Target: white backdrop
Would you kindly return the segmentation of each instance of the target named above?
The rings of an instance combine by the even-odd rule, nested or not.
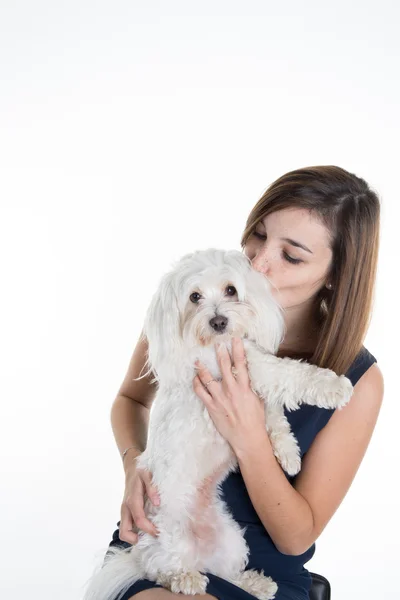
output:
[[[324,3],[317,1],[289,2],[253,1],[49,1],[0,2],[0,193],[1,203],[0,238],[2,262],[1,393],[1,596],[18,600],[80,600],[84,584],[107,547],[119,517],[124,483],[123,468],[111,430],[110,411],[141,329],[145,311],[161,275],[182,253],[211,246],[239,249],[240,236],[250,210],[272,180],[292,169],[319,164],[336,164],[367,179],[382,198],[382,238],[374,316],[365,345],[376,357],[385,377],[385,400],[372,441],[349,494],[317,542],[316,556],[305,566],[330,578],[334,600],[393,598],[399,594],[398,573],[399,543],[398,445],[400,414],[395,374],[399,329],[397,313],[399,242],[399,192],[400,84],[399,4],[389,0]]]

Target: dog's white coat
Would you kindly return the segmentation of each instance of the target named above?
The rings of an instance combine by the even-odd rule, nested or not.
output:
[[[216,429],[203,402],[193,391],[194,363],[198,357],[216,379],[221,376],[213,344],[223,341],[231,354],[231,340],[234,335],[243,339],[252,388],[265,402],[266,425],[276,457],[285,471],[293,476],[299,471],[301,464],[298,444],[284,415],[284,407],[294,411],[303,403],[329,408],[341,408],[348,402],[352,393],[352,384],[345,377],[303,362],[274,356],[284,335],[284,323],[281,309],[271,295],[270,285],[266,277],[252,269],[250,262],[242,252],[211,249],[186,255],[163,278],[147,312],[144,330],[149,346],[148,364],[158,384],[158,390],[151,408],[146,450],[137,459],[138,468],[148,469],[160,495],[160,506],[154,507],[146,497],[145,512],[160,532],[157,538],[140,531],[138,544],[128,549],[111,548],[104,565],[91,579],[84,600],[115,600],[139,579],[148,578],[177,593],[205,594],[208,579],[204,572],[213,573],[241,587],[262,600],[271,600],[277,592],[277,584],[261,572],[246,569],[249,551],[243,536],[244,530],[235,522],[220,495],[219,485],[237,466],[237,460],[230,446]],[[210,325],[210,320],[218,314],[228,318],[226,332],[217,334]],[[202,295],[196,304],[189,299],[194,291]],[[228,285],[236,287],[236,296],[227,295]]]

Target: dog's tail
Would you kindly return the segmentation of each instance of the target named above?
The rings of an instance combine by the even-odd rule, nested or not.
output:
[[[83,600],[118,600],[127,590],[132,584],[143,577],[141,571],[139,554],[136,547],[122,548],[117,546],[109,548],[103,563],[90,579]]]

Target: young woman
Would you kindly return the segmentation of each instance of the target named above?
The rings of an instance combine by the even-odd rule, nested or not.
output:
[[[275,458],[264,424],[261,403],[250,387],[242,342],[235,341],[232,360],[226,351],[219,354],[223,381],[204,386],[212,377],[201,364],[193,383],[195,391],[203,401],[220,433],[229,441],[238,458],[240,471],[230,474],[222,486],[224,498],[236,520],[247,527],[246,537],[250,550],[249,568],[262,569],[276,581],[279,587],[275,600],[307,600],[312,579],[304,565],[314,554],[316,541],[346,495],[369,444],[378,416],[383,396],[383,378],[375,358],[363,345],[371,314],[379,244],[379,199],[363,179],[335,166],[318,166],[293,171],[282,176],[268,188],[249,215],[241,243],[254,268],[267,276],[285,313],[286,333],[278,355],[305,359],[314,364],[348,376],[354,385],[354,393],[348,405],[339,411],[304,405],[296,412],[285,412],[301,448],[302,468],[296,477],[287,476]],[[143,497],[146,493],[154,503],[160,502],[149,473],[136,470],[135,458],[146,446],[148,415],[155,390],[147,378],[136,382],[146,360],[146,340],[139,340],[111,412],[112,425],[117,445],[123,458],[127,482],[119,521],[110,546],[135,544],[138,536],[131,531],[133,524],[154,536],[158,533],[143,513]],[[209,573],[210,582],[205,595],[195,597],[199,600],[254,600],[254,596]],[[167,600],[177,595],[147,580],[140,580],[131,587],[120,600]],[[239,371],[235,380],[230,376],[232,364]]]

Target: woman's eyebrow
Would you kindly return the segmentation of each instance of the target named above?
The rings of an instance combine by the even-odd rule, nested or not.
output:
[[[280,238],[281,241],[284,241],[296,247],[298,247],[312,254],[314,253],[307,247],[299,242],[296,241],[290,238]],[[264,228],[265,232],[266,230],[265,223],[262,221],[260,222]]]
[[[284,241],[296,247],[302,248],[304,250],[312,254],[314,253],[308,248],[304,245],[298,242],[288,238],[280,238],[281,241]]]

